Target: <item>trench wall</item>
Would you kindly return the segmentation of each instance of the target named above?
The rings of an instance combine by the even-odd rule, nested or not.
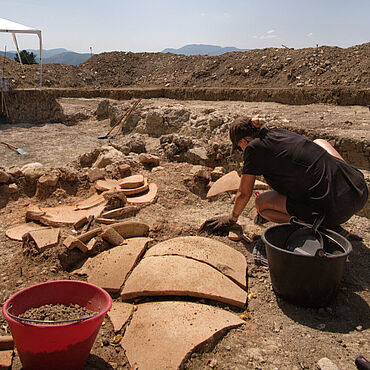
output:
[[[370,105],[370,89],[338,88],[301,88],[279,89],[254,88],[248,89],[226,88],[148,88],[142,89],[127,88],[123,89],[34,89],[14,90],[6,92],[5,96],[9,115],[8,121],[12,123],[28,123],[63,122],[65,117],[61,105],[57,102],[57,98],[104,98],[118,100],[127,100],[133,98],[149,99],[154,98],[166,98],[178,100],[233,101],[275,102],[284,104],[299,105],[322,103],[341,105]],[[361,144],[355,140],[342,137],[336,144],[348,162],[360,168],[369,170],[370,148],[365,142]]]
[[[284,104],[301,105],[319,103],[342,105],[370,105],[370,89],[338,88],[292,88],[288,89],[260,88],[243,89],[233,88],[152,88],[139,89],[128,88],[124,89],[49,89],[37,90],[33,89],[8,91],[4,94],[9,114],[9,122],[16,123],[53,122],[60,121],[62,114],[61,108],[56,101],[57,98],[104,98],[120,100],[135,98],[166,98],[179,100],[232,101],[276,102]]]

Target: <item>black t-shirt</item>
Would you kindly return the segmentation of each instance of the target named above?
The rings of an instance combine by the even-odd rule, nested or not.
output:
[[[359,199],[367,198],[367,188],[362,173],[342,160],[331,155],[323,148],[305,137],[283,129],[262,129],[258,137],[251,141],[247,146],[244,152],[244,159],[243,174],[263,175],[267,183],[276,191],[286,196],[292,200],[308,204],[318,212],[326,214],[350,208],[353,214],[359,210]]]

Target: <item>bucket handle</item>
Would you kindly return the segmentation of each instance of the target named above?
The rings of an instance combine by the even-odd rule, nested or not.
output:
[[[102,313],[97,313],[93,315],[86,317],[74,319],[67,320],[51,321],[37,320],[22,318],[14,315],[9,312],[9,308],[10,310],[13,306],[11,305],[6,309],[6,313],[12,318],[18,321],[23,321],[33,323],[53,324],[66,323],[78,322],[86,320],[94,317],[100,314]]]

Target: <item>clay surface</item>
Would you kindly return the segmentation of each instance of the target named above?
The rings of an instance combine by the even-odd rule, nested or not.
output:
[[[210,299],[229,304],[240,308],[244,307],[247,301],[247,293],[217,270],[204,263],[178,256],[157,256],[153,257],[144,258],[133,271],[125,283],[120,296],[125,300],[144,296],[164,296],[168,295],[177,296],[186,296]]]
[[[243,321],[235,314],[209,306],[186,302],[154,302],[139,305],[126,331],[121,343],[126,352],[130,364],[136,363],[140,369],[178,369],[190,354],[194,348],[208,341],[213,341],[222,331],[242,325]]]
[[[243,288],[246,289],[247,284],[246,280],[247,268],[247,264],[245,259],[242,254],[238,252],[234,249],[223,243],[209,238],[193,236],[181,237],[171,239],[157,244],[150,248],[145,255],[145,257],[156,256],[177,255],[191,258],[208,264],[233,280]]]

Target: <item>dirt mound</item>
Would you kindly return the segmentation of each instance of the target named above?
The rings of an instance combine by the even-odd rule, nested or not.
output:
[[[370,53],[370,42],[345,49],[325,46],[295,50],[274,48],[228,53],[218,56],[188,56],[165,53],[144,53],[116,52],[102,53],[94,56],[79,66],[73,66],[53,63],[44,65],[43,82],[44,87],[62,88],[73,87],[115,88],[127,86],[148,87],[260,87],[290,87],[317,86],[324,87],[345,86],[366,87],[370,85],[370,70],[368,60]],[[11,88],[22,88],[37,87],[39,83],[39,65],[24,66],[24,72],[19,64],[7,59],[5,65],[5,77],[9,79]]]

